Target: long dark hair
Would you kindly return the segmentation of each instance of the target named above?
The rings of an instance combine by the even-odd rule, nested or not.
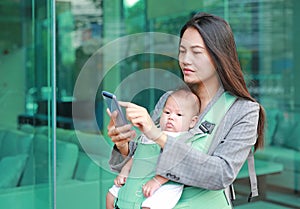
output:
[[[198,30],[214,63],[215,63],[218,74],[225,90],[239,97],[256,102],[256,101],[250,94],[247,88],[241,68],[232,31],[229,25],[226,21],[219,17],[211,14],[201,12],[194,15],[182,28],[180,34],[181,39],[186,29],[192,27]],[[258,148],[262,148],[264,144],[264,136],[265,116],[265,112],[262,106],[260,104],[259,118],[257,130],[258,138],[255,144],[255,150]]]

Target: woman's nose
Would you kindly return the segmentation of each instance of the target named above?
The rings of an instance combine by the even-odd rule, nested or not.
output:
[[[188,52],[184,53],[182,56],[181,54],[181,58],[180,60],[184,65],[188,65],[191,64],[191,58]]]

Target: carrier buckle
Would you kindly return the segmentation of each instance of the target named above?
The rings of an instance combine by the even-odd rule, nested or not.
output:
[[[211,134],[215,126],[215,124],[213,123],[207,122],[209,121],[205,121],[201,123],[199,127],[204,133],[206,133]]]

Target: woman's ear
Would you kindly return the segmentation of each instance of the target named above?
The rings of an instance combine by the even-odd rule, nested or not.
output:
[[[190,124],[189,128],[193,128],[196,124],[198,120],[198,116],[193,116]]]

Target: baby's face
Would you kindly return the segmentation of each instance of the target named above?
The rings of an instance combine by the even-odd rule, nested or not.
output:
[[[186,98],[179,97],[175,95],[169,97],[166,103],[162,113],[160,121],[160,125],[163,131],[176,132],[188,131],[194,115],[193,114],[194,111],[191,111],[192,106],[191,101],[186,100]]]

